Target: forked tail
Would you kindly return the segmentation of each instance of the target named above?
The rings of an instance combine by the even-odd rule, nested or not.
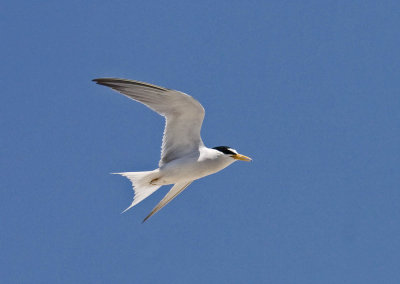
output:
[[[121,213],[123,213],[142,201],[161,187],[158,185],[153,185],[150,183],[153,179],[157,178],[158,170],[153,171],[135,172],[130,172],[112,173],[117,174],[124,176],[129,179],[132,183],[133,188],[134,192],[134,198],[132,204]]]

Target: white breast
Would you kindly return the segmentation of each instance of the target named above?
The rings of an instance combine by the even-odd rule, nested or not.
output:
[[[189,155],[179,159],[170,162],[164,165],[160,169],[160,183],[165,184],[173,184],[184,181],[192,181],[220,171],[234,162],[234,159],[216,150],[203,147],[196,155]]]

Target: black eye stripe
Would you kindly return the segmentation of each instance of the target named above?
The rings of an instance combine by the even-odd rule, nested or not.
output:
[[[232,149],[228,146],[219,146],[217,147],[212,148],[216,150],[217,150],[225,154],[231,155],[235,155],[237,154],[229,149]]]

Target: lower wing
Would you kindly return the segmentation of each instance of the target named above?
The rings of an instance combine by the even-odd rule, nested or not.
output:
[[[150,213],[143,221],[144,222],[153,215],[160,210],[171,201],[185,189],[194,181],[189,181],[191,182],[180,182],[175,184],[160,202],[154,208]]]

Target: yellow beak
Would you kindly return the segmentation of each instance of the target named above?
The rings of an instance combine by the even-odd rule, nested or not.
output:
[[[235,154],[237,155],[233,155],[232,157],[237,160],[248,161],[248,162],[253,160],[251,158],[240,154]]]

